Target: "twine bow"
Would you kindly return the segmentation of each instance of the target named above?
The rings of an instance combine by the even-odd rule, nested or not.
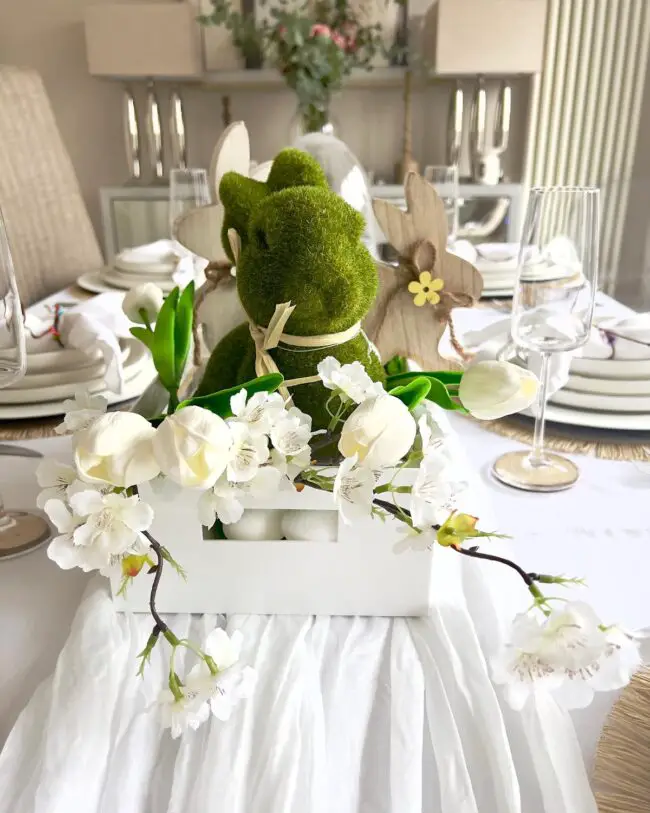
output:
[[[469,357],[458,339],[453,323],[451,312],[454,307],[470,307],[473,303],[473,298],[467,294],[459,294],[442,288],[438,293],[439,302],[432,305],[438,319],[449,327],[451,344],[461,358],[465,360]],[[414,246],[411,257],[399,256],[399,268],[410,277],[407,287],[412,281],[418,281],[420,276],[424,272],[429,272],[432,276],[437,263],[437,249],[430,240],[424,239]],[[389,302],[386,307],[388,311]]]

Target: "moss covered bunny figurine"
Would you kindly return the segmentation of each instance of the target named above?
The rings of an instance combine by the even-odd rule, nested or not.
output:
[[[222,237],[225,249],[237,264],[237,290],[251,324],[267,328],[279,304],[290,302],[294,307],[282,332],[287,339],[268,352],[286,380],[315,376],[317,363],[331,355],[343,364],[358,360],[374,381],[384,381],[382,362],[358,326],[370,309],[377,293],[378,279],[375,263],[360,239],[364,228],[363,216],[330,190],[321,167],[311,156],[296,149],[285,149],[275,158],[266,183],[232,172],[223,175],[218,193],[225,209]],[[213,350],[197,396],[232,387],[255,378],[256,353],[248,322],[229,332]],[[330,421],[325,402],[331,393],[317,382],[293,385],[290,390],[295,405],[312,416],[314,428],[325,428]],[[313,347],[291,345],[291,338],[320,337]],[[235,229],[240,246],[237,258],[228,240]],[[340,343],[340,338],[331,335],[349,331],[350,337]]]

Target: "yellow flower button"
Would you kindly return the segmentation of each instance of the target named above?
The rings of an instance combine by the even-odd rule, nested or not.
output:
[[[409,283],[408,289],[414,296],[414,304],[419,307],[424,305],[428,302],[433,305],[440,303],[440,297],[438,293],[444,286],[444,281],[438,278],[432,279],[430,272],[424,271],[419,274],[419,281],[413,281]]]

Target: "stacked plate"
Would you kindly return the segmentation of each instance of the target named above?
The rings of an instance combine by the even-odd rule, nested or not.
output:
[[[129,338],[120,340],[125,382],[122,393],[118,395],[107,392],[104,378],[106,371],[100,352],[96,351],[92,356],[77,350],[62,348],[29,353],[27,357],[27,375],[12,386],[0,390],[0,420],[8,420],[52,416],[65,413],[64,401],[73,397],[77,391],[82,390],[104,394],[112,405],[139,396],[153,379],[155,372],[148,351],[139,341]]]
[[[547,418],[552,421],[597,428],[638,431],[650,431],[650,359],[607,359],[573,358],[568,383],[551,397],[547,410]]]
[[[482,298],[513,297],[517,279],[519,244],[514,243],[486,243],[475,246],[477,256],[473,263],[482,275],[484,282]],[[548,282],[565,279],[574,273],[565,266],[547,262],[540,262],[537,266],[531,262],[526,274],[526,282]]]
[[[98,271],[84,274],[77,281],[78,285],[84,289],[94,293],[101,293],[113,290],[129,290],[147,282],[153,282],[165,292],[171,291],[174,286],[173,276],[178,267],[179,257],[174,251],[174,243],[169,240],[160,240],[153,243],[125,250],[116,255],[111,266],[107,266]]]

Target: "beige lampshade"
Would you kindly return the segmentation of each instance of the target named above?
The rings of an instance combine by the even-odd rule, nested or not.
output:
[[[422,51],[437,73],[449,75],[484,74],[496,75],[540,72],[542,67],[547,0],[439,0],[431,5],[425,17],[422,33]]]
[[[201,60],[201,34],[195,5],[184,2],[153,2],[136,4],[116,3],[88,6],[85,16],[85,34],[89,70],[92,75],[112,77],[191,77],[200,75],[202,69]]]

